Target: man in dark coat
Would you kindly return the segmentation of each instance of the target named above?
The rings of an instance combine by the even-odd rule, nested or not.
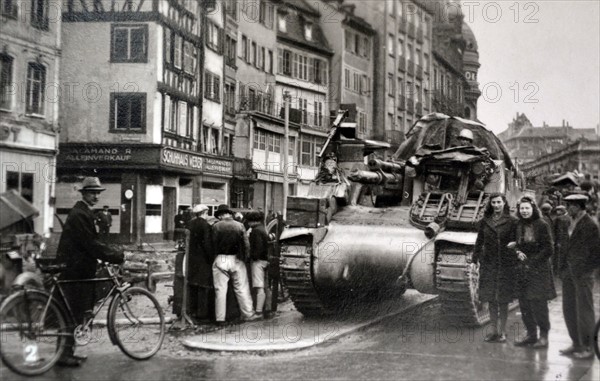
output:
[[[263,313],[266,297],[265,288],[265,284],[269,285],[265,280],[267,269],[269,264],[268,259],[269,238],[263,223],[264,217],[259,211],[251,211],[246,216],[246,220],[250,228],[249,240],[250,248],[252,283],[252,287],[254,291],[255,299],[255,312],[259,315]]]
[[[592,349],[595,321],[593,293],[594,279],[594,269],[600,267],[600,231],[592,219],[586,212],[587,196],[582,194],[573,194],[564,198],[567,203],[567,210],[571,219],[571,223],[568,229],[568,238],[566,242],[561,243],[565,248],[559,262],[560,275],[563,282],[563,314],[573,345],[560,351],[563,355],[571,355],[580,359],[587,359],[593,357]]]
[[[100,193],[105,190],[97,177],[88,177],[83,180],[81,190],[82,200],[76,203],[67,217],[59,243],[57,251],[57,259],[65,264],[66,268],[62,275],[63,279],[73,280],[94,278],[96,274],[97,263],[98,259],[114,263],[123,263],[123,254],[115,251],[98,240],[93,209],[94,205],[98,202]],[[75,283],[69,285],[65,285],[64,289],[68,303],[72,310],[75,321],[69,322],[72,333],[77,325],[82,324],[86,311],[93,310],[94,300],[94,283]],[[74,355],[74,337],[70,336],[66,339],[67,348],[57,364],[64,366],[78,366],[84,357]]]
[[[189,268],[187,276],[188,276],[190,310],[193,316],[199,319],[214,319],[214,290],[212,274],[212,266],[214,258],[211,227],[206,220],[208,213],[208,207],[205,205],[195,205],[192,212],[196,216],[187,224],[190,231],[189,252],[190,257],[188,262]]]

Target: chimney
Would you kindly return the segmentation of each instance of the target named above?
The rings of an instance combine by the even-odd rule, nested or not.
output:
[[[565,127],[565,121],[563,118],[562,123],[562,127]]]

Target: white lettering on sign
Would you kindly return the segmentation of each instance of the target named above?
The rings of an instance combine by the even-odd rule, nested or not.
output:
[[[132,152],[131,148],[107,147],[84,147],[80,148],[66,148],[65,161],[78,162],[103,161],[118,162],[129,161],[132,156]]]
[[[231,174],[232,172],[232,161],[213,159],[215,158],[205,158],[204,170],[207,171],[222,173]]]
[[[162,153],[161,159],[162,163],[172,165],[196,169],[202,169],[203,162],[203,158],[199,156],[193,155],[186,153],[164,149]]]

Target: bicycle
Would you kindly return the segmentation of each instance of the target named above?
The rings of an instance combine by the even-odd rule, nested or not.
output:
[[[122,282],[116,270],[109,264],[99,261],[109,276],[77,280],[59,280],[59,275],[64,269],[64,265],[45,264],[39,258],[35,264],[48,276],[46,290],[21,285],[0,304],[0,355],[4,364],[16,373],[26,376],[43,374],[54,366],[65,350],[67,337],[74,337],[76,345],[84,345],[90,342],[93,323],[94,319],[109,299],[107,318],[108,335],[113,345],[117,345],[123,353],[135,360],[147,360],[156,354],[161,348],[165,334],[165,321],[162,309],[154,296],[147,290]],[[91,314],[85,317],[83,322],[76,322],[71,308],[61,285],[72,284],[94,283],[109,282],[113,284],[103,298],[97,301]],[[77,326],[73,332],[69,332],[68,326]]]

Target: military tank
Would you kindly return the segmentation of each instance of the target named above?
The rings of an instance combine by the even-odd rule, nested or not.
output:
[[[478,301],[478,265],[471,262],[478,228],[491,193],[504,193],[512,206],[524,190],[524,181],[499,139],[481,123],[436,113],[425,116],[415,123],[394,155],[384,161],[375,142],[355,139],[347,132],[353,125],[343,122],[345,113],[340,111],[322,153],[321,168],[306,197],[288,197],[287,224],[280,237],[281,249],[280,263],[281,273],[295,307],[306,316],[336,313],[348,303],[360,303],[366,295],[401,295],[407,287],[423,293],[438,295],[445,316],[464,325],[480,325],[489,319],[488,307]],[[466,128],[474,137],[472,145],[460,145],[456,137]]]

